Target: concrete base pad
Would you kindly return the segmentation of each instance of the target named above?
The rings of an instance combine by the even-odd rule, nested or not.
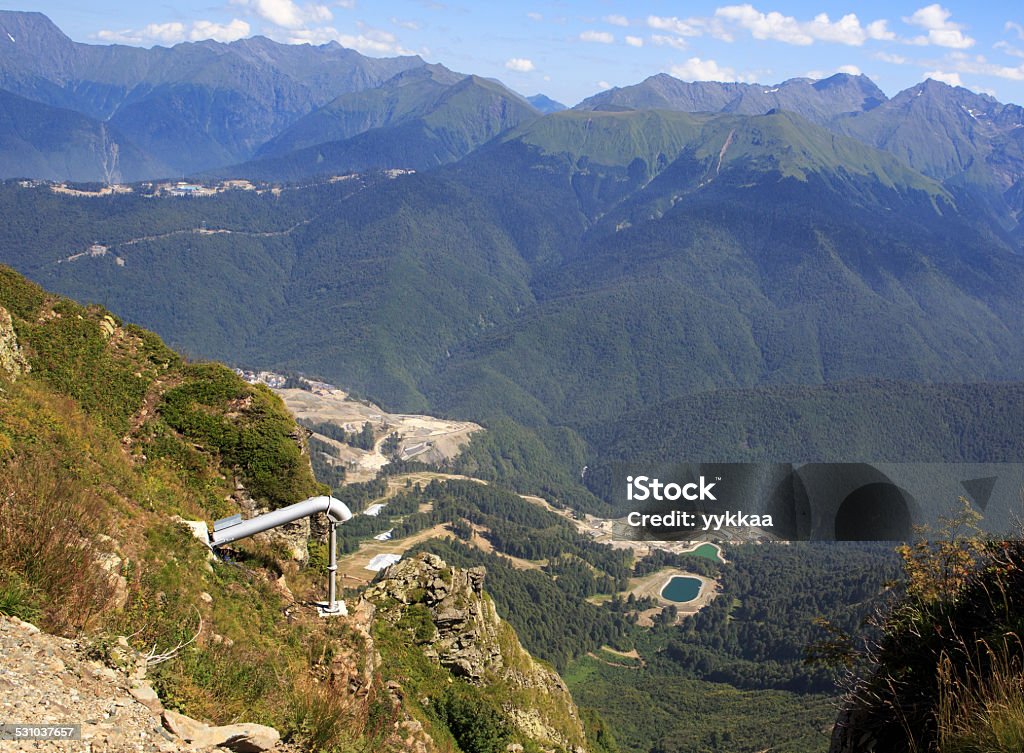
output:
[[[328,602],[316,602],[317,606],[318,614],[322,617],[348,616],[348,611],[344,600],[337,600],[336,607],[333,611],[329,608]]]

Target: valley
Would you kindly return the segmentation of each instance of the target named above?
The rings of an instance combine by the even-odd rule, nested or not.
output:
[[[239,2],[213,7],[102,9],[62,16],[0,9],[0,614],[0,634],[20,636],[26,622],[78,641],[59,650],[114,680],[151,748],[177,748],[177,712],[219,729],[242,721],[272,727],[272,753],[836,753],[987,750],[1017,752],[1021,746],[979,742],[1004,690],[1020,687],[1024,547],[1006,538],[1013,505],[989,504],[1004,471],[962,468],[1024,461],[1024,107],[1019,106],[1024,18],[934,5],[809,16],[807,7],[694,6],[685,18],[589,7],[462,9],[436,4]],[[726,483],[696,485],[719,527],[681,541],[644,541],[617,479],[623,467],[700,467],[768,463],[772,524],[724,508]],[[354,513],[335,530],[344,616],[317,616],[330,559],[325,518],[302,518],[268,534],[209,549],[180,524],[262,514],[329,494]],[[866,465],[920,464],[899,487],[859,473]],[[820,489],[843,480],[834,515],[811,515]],[[936,521],[933,543],[860,540],[906,537],[921,520]],[[932,463],[947,467],[954,498],[943,497]],[[818,486],[792,470],[816,463]]]

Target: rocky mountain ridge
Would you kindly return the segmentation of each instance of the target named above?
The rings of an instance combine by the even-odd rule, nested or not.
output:
[[[260,36],[225,44],[209,40],[148,49],[119,45],[92,45],[72,41],[43,14],[0,10],[0,88],[53,107],[68,108],[109,124],[125,141],[121,149],[140,148],[178,174],[249,159],[258,146],[298,118],[343,93],[376,86],[399,72],[424,65],[416,56],[373,59],[333,43],[317,46],[280,44]]]
[[[0,90],[32,101],[31,115],[0,122],[0,174],[15,177],[85,180],[139,180],[189,172],[282,181],[383,168],[429,169],[458,160],[528,121],[557,112],[562,106],[537,94],[537,106],[494,80],[454,73],[417,57],[369,58],[333,43],[317,46],[280,44],[259,36],[224,44],[208,40],[147,49],[118,45],[90,45],[72,41],[43,14],[0,10]],[[757,116],[781,110],[894,154],[918,171],[968,193],[1012,232],[1023,209],[1022,108],[929,79],[890,98],[867,76],[839,73],[819,80],[796,78],[770,85],[707,81],[686,82],[661,72],[631,86],[615,87],[583,100],[573,108],[580,112],[660,110]]]
[[[796,78],[772,85],[707,81],[686,82],[661,72],[634,85],[609,89],[584,100],[572,109],[587,111],[637,109],[662,109],[689,112],[727,112],[750,115],[764,114],[776,109],[793,112],[816,124],[823,124],[840,114],[870,111],[887,100],[886,94],[866,76],[841,73],[822,79]]]
[[[586,738],[578,711],[564,682],[555,671],[537,661],[522,647],[510,626],[498,617],[493,601],[484,593],[485,568],[479,567],[465,569],[450,567],[436,554],[422,553],[391,566],[364,594],[364,598],[375,606],[377,618],[395,625],[409,626],[411,614],[422,618],[412,630],[414,642],[433,660],[459,678],[473,685],[502,691],[501,708],[521,734],[549,749],[578,753],[586,753]]]

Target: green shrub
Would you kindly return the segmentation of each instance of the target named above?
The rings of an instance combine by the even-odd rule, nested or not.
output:
[[[0,614],[14,617],[31,622],[37,619],[39,615],[39,592],[16,573],[8,570],[0,570]]]
[[[438,720],[446,726],[464,753],[504,753],[511,738],[511,727],[504,715],[486,698],[478,691],[461,681],[454,681],[434,702],[432,708]]]

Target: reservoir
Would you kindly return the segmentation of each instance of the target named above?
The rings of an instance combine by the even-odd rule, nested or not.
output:
[[[665,599],[679,603],[685,603],[693,601],[699,595],[702,584],[701,580],[695,577],[673,576],[663,588],[660,595]]]
[[[706,543],[698,546],[693,550],[683,553],[720,563],[725,561],[721,556],[721,551],[719,547],[713,544]]]

